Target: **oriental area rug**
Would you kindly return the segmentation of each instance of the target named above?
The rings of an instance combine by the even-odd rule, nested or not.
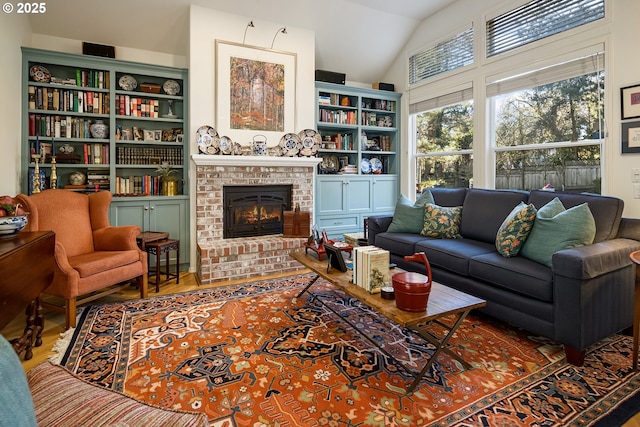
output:
[[[387,320],[320,279],[311,289],[341,314],[337,316],[306,294],[299,298],[295,296],[313,276],[308,274],[87,307],[60,363],[83,379],[160,407],[205,413],[214,427],[399,426],[592,426],[639,389],[640,377],[630,368],[631,337],[613,336],[590,349],[583,367],[567,365],[562,348],[544,338],[536,337],[480,314],[469,314],[450,342],[451,348],[473,366],[468,370],[448,355],[442,353],[411,395],[404,392],[413,379],[400,365],[417,372],[434,348],[415,334]],[[366,333],[385,348],[397,361],[376,349],[361,333]],[[349,327],[341,317],[346,317],[359,328]]]

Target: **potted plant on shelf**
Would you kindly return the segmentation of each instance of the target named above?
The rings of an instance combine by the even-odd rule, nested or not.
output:
[[[171,168],[171,167],[167,162],[163,162],[156,170],[156,171],[161,178],[162,184],[162,195],[167,196],[175,196],[178,191],[178,183],[179,179],[178,177],[179,171]]]

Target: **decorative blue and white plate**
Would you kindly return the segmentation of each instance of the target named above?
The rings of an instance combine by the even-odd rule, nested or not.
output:
[[[371,168],[371,172],[374,173],[383,171],[382,170],[382,163],[380,159],[375,157],[370,159]]]
[[[319,149],[321,142],[321,135],[316,131],[312,129],[306,129],[299,132],[298,135],[301,140],[301,145],[302,147],[299,154],[302,156],[306,156],[308,157],[315,156]]]
[[[118,82],[119,86],[122,90],[131,91],[135,90],[137,87],[137,82],[135,78],[133,76],[129,75],[125,75],[121,76]]]
[[[302,148],[302,144],[300,138],[297,134],[293,133],[287,133],[280,140],[279,144],[282,149],[283,155],[290,157],[297,156]]]
[[[367,174],[371,173],[371,163],[369,159],[363,158],[360,165],[360,169],[363,174]]]

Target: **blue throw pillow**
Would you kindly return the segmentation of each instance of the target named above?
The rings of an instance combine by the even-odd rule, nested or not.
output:
[[[560,250],[584,246],[593,243],[596,230],[595,221],[587,203],[575,206],[567,210],[558,198],[556,197],[538,210],[534,224],[521,250],[520,255],[550,267],[552,266],[552,257],[554,253]]]
[[[37,427],[34,407],[26,376],[20,361],[17,355],[8,341],[0,334],[0,415],[0,427]]]
[[[424,205],[427,203],[435,203],[432,194],[429,190],[425,190],[420,196],[414,204],[406,196],[401,195],[397,202],[392,221],[387,230],[389,232],[401,232],[418,234],[422,230],[424,222]]]

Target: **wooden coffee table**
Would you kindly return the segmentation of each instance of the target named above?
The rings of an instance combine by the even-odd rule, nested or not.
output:
[[[301,296],[306,292],[310,294],[312,298],[321,303],[331,311],[337,313],[314,294],[308,290],[321,277],[374,310],[400,325],[411,329],[428,342],[434,345],[436,349],[419,373],[412,372],[401,363],[397,364],[415,378],[407,390],[407,394],[412,393],[437,358],[440,352],[444,352],[462,363],[465,368],[470,369],[470,365],[447,347],[448,342],[469,312],[473,309],[485,306],[486,301],[448,287],[433,281],[427,307],[424,312],[410,312],[398,309],[394,300],[384,300],[380,294],[371,294],[366,290],[351,283],[352,271],[342,272],[335,269],[327,270],[327,261],[320,261],[311,255],[307,255],[303,252],[294,252],[290,255],[304,266],[317,274],[297,296]],[[433,322],[439,324],[447,329],[448,333],[444,336],[437,336],[426,329]],[[396,360],[394,356],[388,353],[379,343],[369,336],[362,334],[392,360]],[[452,325],[444,323],[441,319],[450,315],[456,315]],[[340,318],[361,333],[361,330],[346,319]],[[397,268],[397,272],[403,271]]]

